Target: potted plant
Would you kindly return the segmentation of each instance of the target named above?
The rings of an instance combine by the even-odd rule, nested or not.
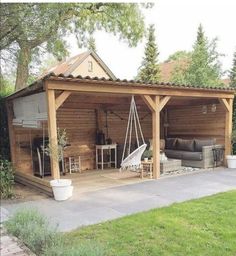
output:
[[[70,179],[55,179],[50,181],[50,184],[52,188],[55,200],[59,201],[66,200],[72,196],[73,188],[73,186],[71,186],[71,182],[72,183]],[[43,149],[46,155],[50,156],[57,160],[58,162],[63,160],[63,151],[64,147],[68,144],[68,140],[67,135],[65,129],[60,131],[59,127],[57,131],[58,145],[54,148],[49,144],[45,147]]]
[[[142,157],[144,160],[144,162],[148,162],[148,160],[152,158],[152,150],[148,149],[150,150],[145,150],[142,156]]]
[[[235,151],[234,153],[234,147],[236,144],[236,130],[235,128],[232,132],[231,139],[231,150],[232,154],[231,155],[227,155],[226,157],[227,163],[228,168],[236,168],[236,155],[234,155]]]

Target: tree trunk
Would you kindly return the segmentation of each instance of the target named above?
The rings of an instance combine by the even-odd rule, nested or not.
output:
[[[27,86],[27,82],[29,74],[29,64],[31,60],[31,48],[26,46],[21,46],[20,49],[18,58],[17,63],[17,72],[15,86],[15,91],[19,90]]]

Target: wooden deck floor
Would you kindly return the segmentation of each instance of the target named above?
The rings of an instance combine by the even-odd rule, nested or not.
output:
[[[106,169],[102,170],[93,170],[85,171],[81,173],[76,173],[68,174],[68,172],[65,176],[61,176],[61,178],[70,179],[72,180],[72,184],[74,187],[74,192],[77,193],[82,193],[86,192],[95,191],[101,189],[109,188],[117,186],[142,182],[144,180],[149,179],[149,177],[148,176],[141,179],[139,173],[127,171],[119,172],[119,169]],[[45,177],[44,179],[50,180],[52,178],[50,177]]]

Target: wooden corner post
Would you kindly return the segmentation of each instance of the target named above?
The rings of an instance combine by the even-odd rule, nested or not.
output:
[[[154,98],[153,102],[155,107],[155,111],[152,112],[152,127],[153,145],[153,177],[154,179],[158,179],[160,176],[160,109],[159,111],[160,103],[160,96],[154,96]]]
[[[223,106],[225,110],[225,156],[231,154],[231,143],[232,127],[233,109],[233,99],[219,99],[220,102]],[[226,160],[225,158],[225,162],[226,164]]]
[[[57,134],[57,130],[56,113],[56,109],[55,92],[53,89],[49,89],[46,87],[47,102],[48,112],[48,126],[49,140],[51,151],[50,159],[51,167],[51,171],[53,179],[60,179],[60,174],[58,156],[58,152],[57,147],[58,149]]]

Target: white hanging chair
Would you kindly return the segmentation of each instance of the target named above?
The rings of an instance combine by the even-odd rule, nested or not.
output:
[[[121,166],[120,171],[125,169],[133,171],[137,171],[140,167],[141,163],[141,157],[145,150],[147,146],[147,144],[145,143],[140,123],[138,115],[137,108],[135,103],[134,96],[132,96],[130,108],[128,121],[125,139],[124,147],[122,157]],[[133,127],[133,123],[134,125],[136,140],[138,148],[136,148],[132,153],[131,151],[132,133]],[[142,141],[142,143],[140,146],[138,135],[140,133]],[[126,156],[126,149],[128,143],[128,151]],[[139,133],[138,133],[138,129],[139,129]]]

